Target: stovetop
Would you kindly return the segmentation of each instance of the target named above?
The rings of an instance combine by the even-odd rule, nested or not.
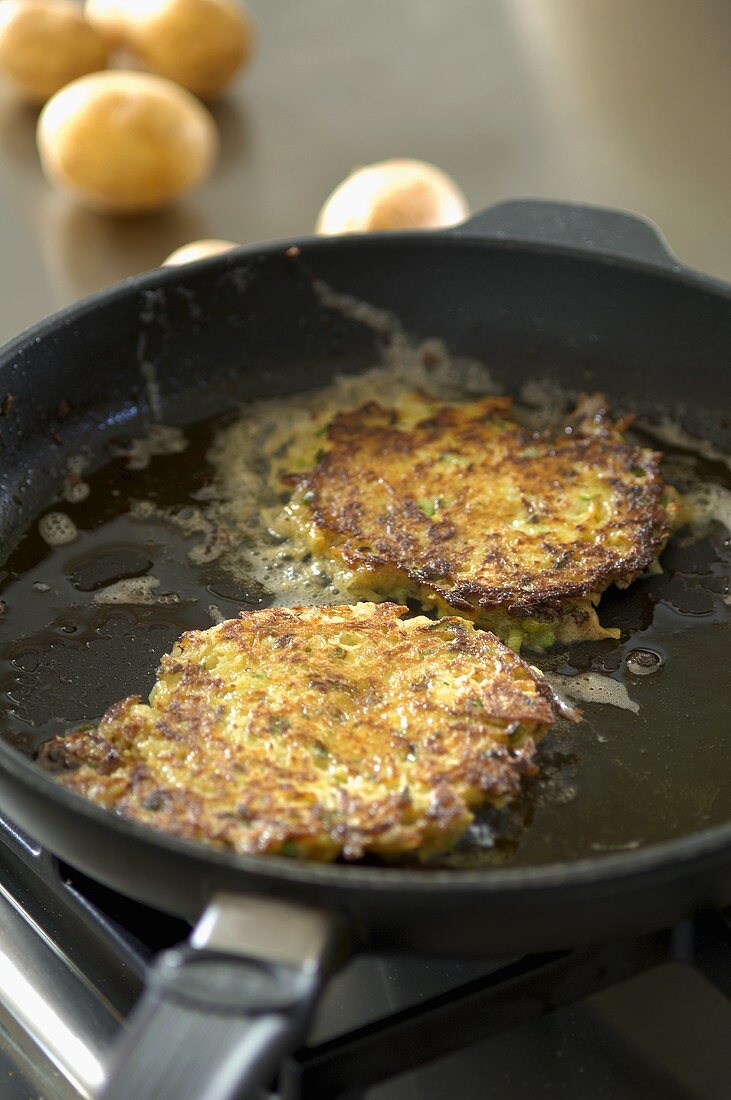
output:
[[[219,170],[194,197],[161,216],[117,224],[64,203],[45,185],[34,146],[35,114],[4,94],[0,100],[0,223],[5,275],[0,296],[0,340],[49,312],[118,279],[152,267],[185,240],[213,236],[248,242],[309,232],[325,195],[353,166],[391,156],[419,156],[435,162],[457,177],[475,208],[512,195],[537,195],[626,207],[657,220],[684,261],[724,278],[731,277],[728,189],[731,145],[727,106],[731,89],[726,0],[673,0],[662,5],[625,0],[589,5],[584,0],[508,3],[374,0],[369,4],[275,4],[250,0],[259,29],[259,60],[215,111],[224,147]],[[654,959],[658,964],[595,995],[540,1016],[546,998],[523,998],[529,1021],[371,1091],[376,1100],[568,1098],[607,1100],[708,1100],[731,1093],[730,951],[724,916],[709,913],[688,925],[616,952],[631,968]],[[50,1060],[53,1056],[79,1077],[103,1076],[106,1051],[137,994],[150,953],[183,937],[186,926],[91,884],[16,837],[0,849],[0,1046],[0,1100],[78,1096]],[[441,1022],[455,1006],[430,1002],[463,983],[479,983],[464,1013],[487,1029],[508,1021],[508,1011],[489,1012],[489,977],[507,964],[487,958],[482,961],[358,958],[330,984],[310,1041],[315,1043],[416,1005],[441,1037],[474,1038],[463,1019],[458,1028]],[[388,1057],[369,1066],[383,1073],[424,1052],[414,1033],[419,1019],[405,1019],[398,1040],[375,1035]],[[367,1048],[374,1036],[360,1034],[351,1042],[350,1057]],[[44,1054],[27,1035],[29,1030],[43,1042]]]
[[[510,960],[485,958],[478,961],[435,958],[359,956],[328,987],[306,1048],[288,1061],[274,1087],[283,1100],[364,1096],[378,1100],[435,1100],[449,1094],[461,1100],[534,1100],[535,1096],[624,1100],[726,1100],[731,1084],[731,921],[726,913],[707,912],[673,929],[624,943]],[[10,1100],[75,1100],[96,1095],[104,1080],[110,1049],[141,989],[153,953],[183,940],[189,931],[186,923],[125,898],[58,863],[0,818],[0,1097]]]

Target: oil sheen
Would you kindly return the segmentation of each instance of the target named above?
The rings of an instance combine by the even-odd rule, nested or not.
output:
[[[394,347],[390,361],[364,375],[337,380],[325,390],[254,404],[217,419],[166,432],[159,428],[145,442],[118,441],[101,467],[90,473],[80,460],[70,464],[65,491],[30,527],[0,571],[0,719],[4,738],[31,757],[41,742],[64,729],[97,720],[112,702],[129,694],[147,695],[160,657],[184,630],[209,626],[242,610],[266,606],[339,602],[343,594],[270,531],[269,516],[281,503],[267,475],[267,464],[312,410],[351,408],[367,399],[389,400],[407,388],[421,387],[450,398],[500,390],[486,369],[475,363],[450,361],[437,343],[416,348]],[[541,863],[634,848],[731,819],[731,763],[723,677],[731,656],[730,573],[731,473],[726,457],[663,423],[661,441],[652,425],[638,425],[629,433],[666,453],[665,475],[693,504],[694,520],[673,537],[662,558],[663,572],[643,578],[624,591],[610,590],[599,605],[602,623],[621,628],[621,639],[556,647],[535,659],[557,689],[580,707],[585,718],[576,728],[560,721],[541,747],[541,772],[509,811],[484,810],[467,837],[441,864]],[[520,413],[530,425],[558,421],[568,405],[564,395],[537,382],[518,395]]]

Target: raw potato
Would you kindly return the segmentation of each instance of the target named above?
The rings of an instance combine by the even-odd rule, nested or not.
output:
[[[31,102],[41,104],[61,88],[76,78],[105,68],[108,60],[108,44],[95,28],[84,19],[78,6],[73,0],[1,0],[0,5],[0,69],[23,97]]]
[[[121,71],[94,74],[80,79],[65,87],[47,103],[38,120],[37,141],[44,172],[51,181],[90,207],[107,212],[126,213],[162,208],[208,175],[214,162],[217,148],[217,133],[211,116],[193,95],[171,82],[149,74]]]
[[[162,266],[177,266],[226,252],[238,246],[233,242],[216,239],[201,239],[181,246],[172,252],[163,263]]]
[[[104,29],[110,38],[124,44],[152,71],[177,82],[203,98],[215,96],[226,86],[251,55],[253,40],[253,23],[244,5],[235,0],[87,0],[85,11],[88,18]]]
[[[333,191],[320,211],[315,232],[326,235],[370,231],[418,228],[436,228],[460,223],[469,214],[469,207],[463,194],[455,182],[443,171],[427,162],[410,159],[395,159],[376,163],[356,170]]]

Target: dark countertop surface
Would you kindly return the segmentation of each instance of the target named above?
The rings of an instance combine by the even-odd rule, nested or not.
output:
[[[251,0],[260,34],[256,61],[214,108],[222,136],[222,156],[213,178],[174,209],[145,218],[113,219],[86,212],[52,191],[41,176],[34,145],[35,112],[17,103],[8,89],[0,88],[0,239],[3,257],[0,302],[0,340],[5,340],[46,313],[114,281],[159,264],[179,243],[211,235],[245,243],[309,233],[325,196],[353,166],[396,155],[430,159],[455,176],[475,209],[515,195],[583,200],[638,211],[657,221],[681,259],[698,268],[731,280],[731,125],[731,6],[723,0],[437,0],[278,0]]]

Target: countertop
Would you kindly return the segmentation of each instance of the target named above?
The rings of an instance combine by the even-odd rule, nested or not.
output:
[[[475,209],[515,195],[580,200],[642,212],[660,225],[677,254],[692,266],[731,280],[731,5],[721,0],[422,0],[251,0],[259,32],[256,61],[213,108],[222,136],[222,154],[213,178],[174,209],[152,216],[116,219],[88,213],[52,191],[41,175],[34,144],[35,112],[19,104],[7,88],[0,88],[0,238],[1,246],[0,341],[49,312],[114,281],[157,265],[174,247],[194,238],[214,236],[247,243],[311,232],[321,202],[353,166],[393,156],[415,156],[435,162],[457,178]]]

